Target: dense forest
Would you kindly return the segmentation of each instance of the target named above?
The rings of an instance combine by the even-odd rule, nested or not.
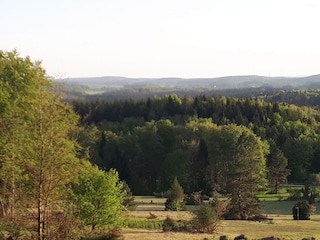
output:
[[[179,97],[174,94],[158,98],[150,98],[145,100],[85,101],[73,101],[74,110],[81,116],[83,128],[82,144],[91,150],[90,161],[105,169],[115,168],[119,171],[120,177],[130,185],[134,193],[143,195],[166,190],[172,179],[177,176],[179,181],[187,192],[204,191],[208,194],[212,193],[219,184],[213,175],[220,170],[214,168],[218,154],[226,155],[234,147],[231,140],[227,141],[224,147],[219,147],[219,154],[216,151],[217,146],[212,143],[218,134],[221,138],[219,142],[224,141],[227,135],[219,135],[226,128],[240,129],[244,132],[249,132],[259,141],[258,145],[265,145],[266,168],[265,172],[270,184],[276,185],[285,183],[286,179],[291,183],[304,183],[312,173],[318,173],[320,169],[319,112],[313,108],[293,105],[278,101],[271,101],[261,98],[242,98],[200,95],[195,97]],[[280,95],[274,95],[275,100]],[[236,135],[230,138],[240,137]]]

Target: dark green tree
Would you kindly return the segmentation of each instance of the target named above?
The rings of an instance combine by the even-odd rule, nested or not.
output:
[[[292,209],[293,219],[296,220],[310,220],[311,211],[311,207],[309,203],[305,200],[301,201],[298,202],[298,203],[294,205]]]
[[[277,194],[279,190],[281,184],[286,184],[287,182],[287,177],[290,173],[290,169],[287,169],[288,164],[288,160],[287,159],[282,152],[275,144],[273,141],[271,144],[270,153],[267,160],[268,174],[269,185],[272,189],[272,193],[273,193]]]
[[[221,193],[228,194],[230,202],[226,216],[228,219],[247,219],[261,214],[260,204],[255,197],[255,193],[261,188],[266,186],[266,155],[268,152],[268,144],[262,141],[250,130],[242,126],[228,125],[208,133],[206,139],[208,150],[210,167],[214,177],[213,181],[221,187]]]
[[[180,184],[179,183],[177,178],[174,178],[170,188],[167,193],[167,199],[165,203],[165,210],[179,211],[184,209],[184,200],[185,196],[184,191]]]

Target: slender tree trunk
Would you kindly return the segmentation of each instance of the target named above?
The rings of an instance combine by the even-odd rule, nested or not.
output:
[[[43,174],[42,167],[41,165],[40,173],[38,189],[37,204],[37,219],[38,229],[37,227],[38,235],[38,240],[45,240],[46,238],[45,233],[46,229],[45,218],[45,207],[43,201]]]
[[[16,220],[15,211],[15,198],[16,192],[15,177],[15,173],[13,169],[11,178],[11,189],[10,206],[10,219],[11,221],[15,221]]]
[[[9,201],[10,221],[14,221],[16,220],[15,212],[15,208],[16,196],[15,198],[16,193],[15,172],[15,157],[13,154],[12,159],[12,163],[11,176],[11,180],[10,185],[11,195]]]

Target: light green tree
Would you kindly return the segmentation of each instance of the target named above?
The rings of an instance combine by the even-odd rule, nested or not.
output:
[[[25,125],[30,119],[32,112],[30,103],[35,96],[34,93],[35,89],[43,87],[49,83],[44,77],[44,72],[39,63],[31,61],[28,57],[24,58],[20,57],[17,51],[8,52],[0,51],[0,167],[0,171],[1,189],[0,193],[1,203],[1,215],[8,218],[12,221],[16,221],[18,217],[16,213],[16,208],[21,202],[21,198],[20,194],[23,193],[23,185],[27,178],[26,172],[24,168],[24,158],[22,153],[25,147],[25,137],[28,130]]]
[[[77,142],[71,138],[71,134],[77,127],[78,118],[70,106],[62,102],[55,91],[50,80],[39,62],[33,62],[27,57],[22,59],[16,51],[6,52],[0,51],[0,106],[0,113],[1,135],[0,142],[1,166],[0,173],[2,192],[1,190],[2,214],[10,214],[12,221],[18,218],[18,212],[27,213],[31,208],[36,210],[30,212],[31,216],[36,216],[38,240],[50,239],[50,234],[54,232],[54,226],[50,224],[50,220],[57,210],[61,210],[68,187],[75,178],[80,162],[77,156]]]
[[[112,169],[107,172],[100,170],[95,166],[88,166],[87,171],[83,172],[76,183],[72,185],[71,199],[75,207],[75,214],[85,226],[86,225],[91,226],[92,230],[99,226],[104,226],[110,228],[114,227],[121,223],[121,218],[124,207],[122,204],[126,193],[123,189],[122,183],[119,180],[118,173]]]

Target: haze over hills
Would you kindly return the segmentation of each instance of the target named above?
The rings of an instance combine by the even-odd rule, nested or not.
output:
[[[276,88],[299,89],[320,88],[320,74],[304,77],[269,77],[252,75],[244,76],[230,76],[214,78],[175,78],[171,77],[165,78],[130,78],[115,76],[94,77],[78,78],[56,79],[54,82],[75,85],[81,85],[93,89],[108,89],[112,90],[124,88],[141,88],[152,87],[175,88],[207,88],[228,89],[251,88],[258,88],[265,87]]]

